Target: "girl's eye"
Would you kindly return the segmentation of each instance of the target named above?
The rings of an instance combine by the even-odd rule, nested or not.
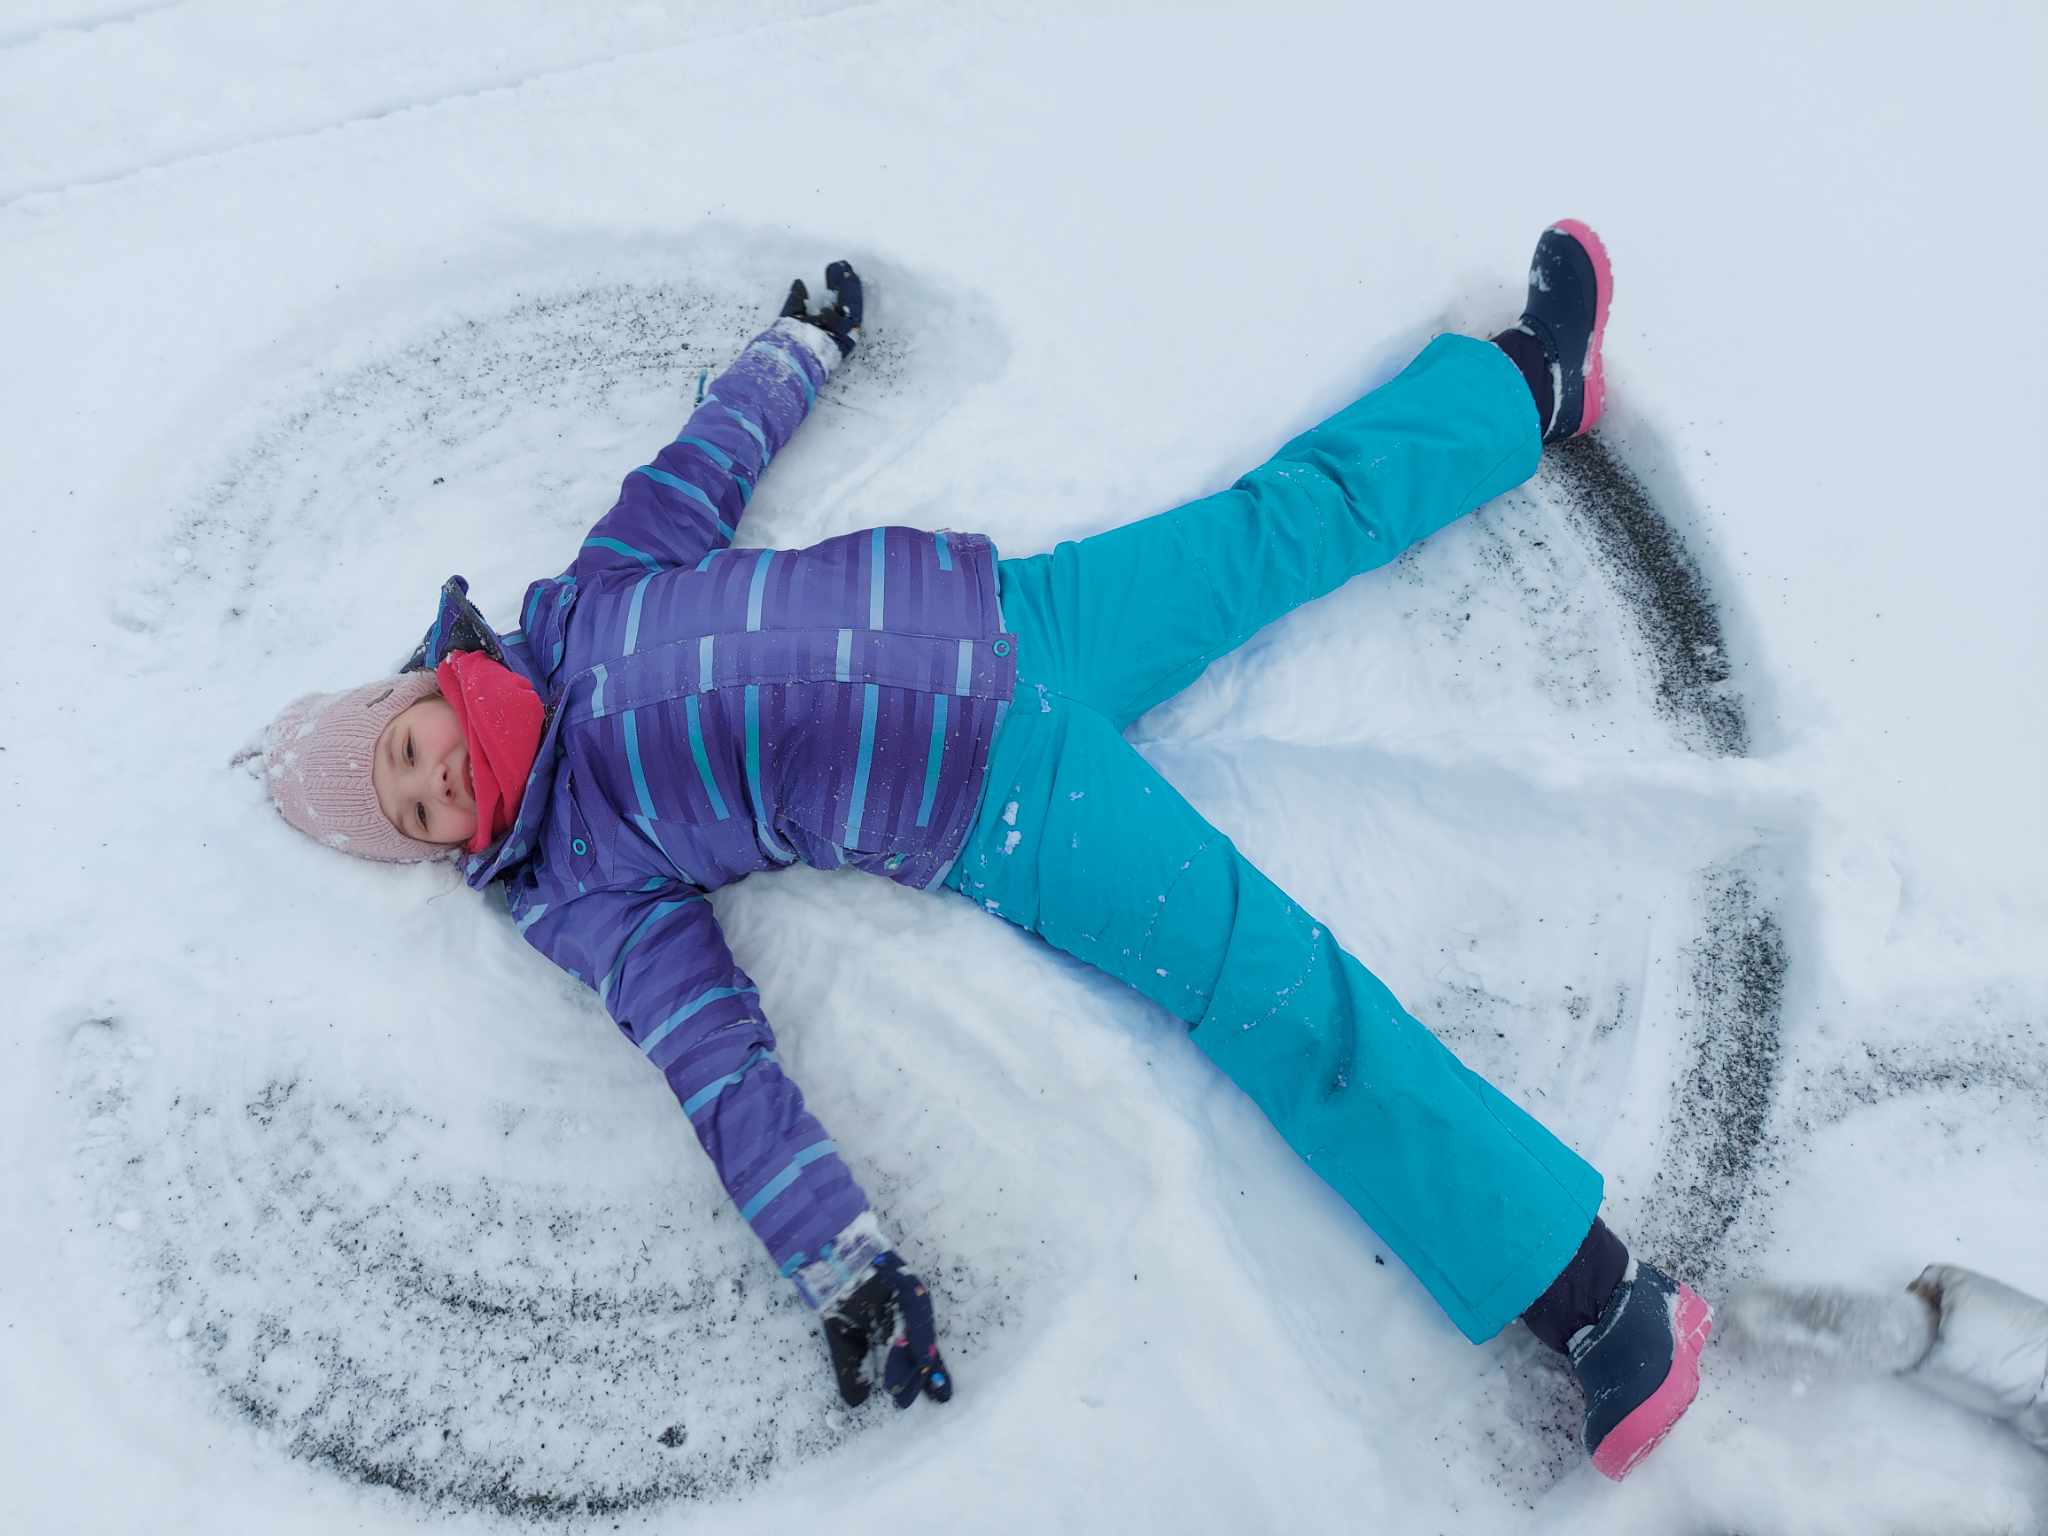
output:
[[[423,803],[416,802],[416,816],[423,832],[428,831],[428,820]]]
[[[406,763],[410,766],[414,761],[414,751],[412,738],[409,732],[405,744],[405,755]]]

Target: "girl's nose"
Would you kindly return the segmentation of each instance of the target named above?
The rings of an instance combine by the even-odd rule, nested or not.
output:
[[[443,799],[452,802],[454,795],[454,786],[452,777],[447,763],[443,761],[437,768],[440,782],[439,787],[440,793]]]

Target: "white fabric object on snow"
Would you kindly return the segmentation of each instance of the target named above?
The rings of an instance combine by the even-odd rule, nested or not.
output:
[[[2048,1304],[1971,1270],[1953,1265],[1931,1265],[1913,1282],[1912,1291],[1936,1308],[1938,1320],[1933,1346],[1906,1378],[1962,1405],[2009,1422],[2035,1447],[2048,1452]]]
[[[1768,1369],[1791,1372],[1817,1366],[1887,1371],[1970,1409],[2011,1423],[2034,1447],[2048,1451],[2048,1304],[1964,1267],[1933,1264],[1901,1293],[1879,1294],[1828,1288],[1793,1289],[1759,1285],[1740,1291],[1723,1307],[1726,1339]]]
[[[1733,1296],[1723,1309],[1727,1339],[1772,1369],[1789,1372],[1822,1365],[1904,1372],[1920,1364],[1934,1344],[1937,1315],[1929,1303],[1910,1291],[1883,1294],[1827,1288],[1791,1289],[1755,1285]]]

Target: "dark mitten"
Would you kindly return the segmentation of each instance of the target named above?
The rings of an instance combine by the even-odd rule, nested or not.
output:
[[[887,1346],[881,1382],[900,1410],[909,1406],[920,1390],[935,1402],[947,1402],[952,1394],[952,1379],[937,1349],[933,1306],[925,1285],[905,1269],[894,1252],[884,1252],[873,1261],[872,1273],[853,1290],[825,1310],[822,1321],[841,1396],[855,1407],[866,1400],[873,1387],[873,1357],[878,1349]]]
[[[824,270],[830,304],[814,312],[810,308],[809,292],[801,279],[793,281],[780,314],[780,318],[793,318],[822,330],[831,336],[843,356],[851,354],[858,340],[863,316],[863,290],[861,280],[849,263],[839,259]]]

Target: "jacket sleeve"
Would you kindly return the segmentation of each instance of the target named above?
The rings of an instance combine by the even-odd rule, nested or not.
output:
[[[598,890],[516,915],[528,941],[597,991],[622,1032],[664,1075],[729,1195],[777,1265],[814,1307],[848,1288],[845,1282],[886,1248],[861,1190],[778,1060],[756,987],[735,963],[706,897],[688,887],[672,886],[653,890]]]
[[[696,563],[711,551],[730,545],[761,473],[806,417],[840,353],[823,331],[793,319],[782,319],[758,336],[715,381],[674,441],[625,477],[617,503],[591,528],[573,568],[578,579],[588,582],[604,574],[647,572]]]

